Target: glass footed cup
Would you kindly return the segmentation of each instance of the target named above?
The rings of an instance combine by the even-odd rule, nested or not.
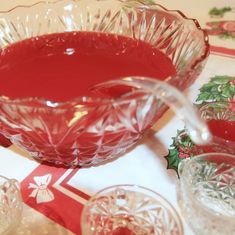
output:
[[[96,165],[117,157],[126,151],[141,139],[144,134],[166,110],[165,99],[163,103],[161,98],[166,90],[171,90],[170,85],[163,88],[164,92],[158,97],[146,93],[138,94],[133,91],[119,97],[106,98],[102,96],[90,97],[80,97],[64,102],[51,101],[43,98],[29,97],[14,99],[0,94],[0,132],[13,143],[27,151],[36,159],[54,164],[69,166],[87,166]],[[143,41],[153,46],[170,58],[176,70],[176,76],[165,79],[167,83],[182,90],[192,84],[203,68],[209,52],[208,36],[200,27],[197,21],[188,18],[178,11],[170,11],[159,5],[148,1],[130,0],[125,1],[113,0],[84,0],[78,1],[63,0],[54,2],[39,2],[31,6],[19,6],[6,12],[0,12],[0,48],[2,53],[8,45],[33,37],[55,33],[68,32],[88,31],[115,34]],[[199,131],[198,136],[205,132],[205,127],[198,118],[194,118],[195,122],[194,128]],[[185,105],[185,98],[177,104]],[[163,86],[156,79],[157,86]],[[180,115],[184,114],[188,117],[185,110]],[[171,103],[170,95],[167,104]],[[204,130],[199,130],[195,127],[200,127]],[[51,46],[49,41],[47,47]],[[171,97],[175,95],[174,90]],[[186,105],[186,110],[190,106]]]
[[[183,160],[179,167],[179,175],[180,179],[178,191],[179,204],[183,215],[189,225],[197,235],[230,235],[235,234],[235,156],[224,153],[203,153],[205,154],[198,155],[194,157]]]
[[[201,147],[203,152],[220,152],[229,153],[235,155],[235,140],[234,136],[235,126],[235,101],[218,101],[216,102],[212,102],[203,104],[199,106],[199,112],[202,118],[208,122],[213,121],[215,126],[215,131],[211,130],[211,136],[212,138],[209,144]],[[220,124],[222,120],[222,125]],[[210,124],[209,127],[210,129]]]
[[[81,220],[82,234],[85,235],[156,235],[160,234],[183,235],[183,227],[179,215],[169,202],[160,195],[149,189],[135,185],[116,185],[104,189],[100,191],[90,199],[84,207],[82,214]]]
[[[16,228],[19,223],[21,219],[22,207],[22,200],[21,196],[19,183],[15,180],[13,179],[9,179],[3,176],[0,176],[0,235],[5,235],[9,234]]]
[[[193,155],[198,155],[203,153],[220,152],[232,154],[235,155],[235,140],[234,136],[235,124],[235,102],[229,100],[227,101],[217,101],[209,102],[197,105],[196,106],[198,111],[201,118],[205,120],[207,124],[211,134],[211,140],[203,145],[197,145],[189,146],[187,151]],[[188,130],[184,130],[177,136],[176,140],[176,145],[180,144],[184,139],[188,137]]]

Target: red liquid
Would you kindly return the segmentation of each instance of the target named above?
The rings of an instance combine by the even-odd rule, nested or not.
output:
[[[123,227],[124,228],[119,228],[115,230],[112,234],[113,235],[134,235],[136,234],[127,228]]]
[[[170,60],[162,53],[150,45],[140,41],[120,36],[101,33],[81,32],[71,32],[67,33],[53,34],[25,40],[14,44],[0,51],[0,94],[11,98],[34,97],[39,97],[57,101],[64,101],[83,96],[91,96],[98,95],[90,92],[91,87],[101,82],[112,79],[128,76],[144,76],[153,77],[163,80],[169,76],[176,73],[175,69]],[[116,131],[107,131],[104,133],[90,133],[89,131],[79,132],[81,129],[98,122],[103,110],[97,106],[76,122],[77,129],[73,126],[68,133],[68,123],[74,116],[74,109],[70,109],[62,117],[67,121],[59,123],[59,115],[51,110],[47,110],[47,112],[41,112],[39,108],[26,115],[26,119],[29,124],[33,126],[33,131],[26,132],[18,128],[12,128],[3,122],[3,128],[9,136],[14,136],[14,141],[25,147],[29,152],[33,152],[35,156],[42,158],[49,161],[60,161],[66,163],[74,161],[75,155],[79,161],[87,162],[96,155],[107,158],[113,153],[115,149],[120,147],[125,148],[136,141],[141,135],[137,132],[132,133],[130,130],[123,128]],[[25,116],[17,111],[13,114],[8,115],[16,122],[25,123]],[[39,117],[47,123],[48,128],[39,127],[36,122],[31,122]],[[102,138],[102,149],[98,144]],[[146,128],[151,124],[147,123],[142,129]],[[76,145],[76,151],[73,150]]]
[[[235,154],[235,121],[217,120],[208,120],[207,123],[210,131],[213,137],[212,140],[213,141],[209,144],[204,146],[200,146],[199,150],[200,149],[207,153],[216,152],[226,153]],[[218,158],[218,160],[212,160],[219,164],[220,160],[224,161],[226,160],[222,156],[222,159]],[[230,159],[229,162],[227,163],[230,163]]]
[[[211,120],[207,122],[209,128],[213,136],[215,136],[221,138],[225,140],[231,141],[235,141],[235,121],[216,120],[215,120]]]
[[[125,37],[114,35],[101,33],[87,32],[69,32],[67,33],[53,34],[25,40],[14,44],[1,51],[0,58],[0,95],[4,95],[12,98],[29,97],[40,97],[58,101],[63,101],[87,95],[91,95],[89,89],[96,84],[108,80],[128,76],[144,76],[153,77],[163,80],[167,77],[176,73],[175,69],[169,59],[162,53],[148,44],[143,42]]]

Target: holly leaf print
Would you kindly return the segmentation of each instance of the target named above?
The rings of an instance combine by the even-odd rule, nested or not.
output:
[[[147,0],[149,3],[154,4],[156,2],[153,0]]]
[[[176,171],[177,173],[178,171],[178,166],[182,159],[180,159],[178,155],[179,153],[177,149],[175,148],[173,149],[169,149],[169,152],[167,156],[165,156],[165,157],[167,161],[167,169],[172,169]]]
[[[200,89],[200,93],[196,101],[200,103],[202,103],[212,101],[217,101],[232,100],[235,95],[235,77],[229,76],[214,76],[209,83],[203,85]]]
[[[194,150],[195,145],[194,144],[191,140],[186,131],[186,129],[182,129],[184,130],[177,130],[177,134],[176,137],[173,137],[173,142],[170,147],[168,155],[166,156],[165,157],[167,161],[167,169],[172,169],[176,171],[178,175],[178,167],[181,161],[186,158],[191,157],[193,156],[195,151]]]
[[[219,38],[224,39],[230,39],[235,40],[235,35],[231,35],[230,33],[226,32],[222,33],[220,36],[219,34]]]
[[[225,13],[230,12],[233,10],[231,7],[228,7],[218,8],[215,7],[213,8],[209,11],[209,15],[212,17],[216,17],[221,18],[223,17]]]

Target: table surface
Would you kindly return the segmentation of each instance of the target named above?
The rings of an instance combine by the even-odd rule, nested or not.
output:
[[[179,130],[184,129],[184,124],[176,117],[172,111],[168,111],[154,127],[134,149],[118,159],[110,163],[96,167],[92,167],[88,169],[67,169],[51,167],[45,165],[41,165],[35,161],[27,154],[13,145],[8,148],[0,147],[0,174],[10,178],[14,178],[20,181],[21,185],[24,202],[23,218],[20,225],[12,234],[17,235],[58,234],[75,234],[79,235],[79,220],[81,210],[89,195],[92,195],[99,190],[107,186],[126,183],[141,185],[152,189],[160,194],[172,203],[172,204],[180,214],[177,202],[176,189],[178,180],[176,172],[172,169],[167,169],[166,155],[170,159],[169,153],[174,152],[168,150],[175,150],[176,156],[173,157],[183,158],[187,157],[188,152],[179,150],[178,146],[172,145],[172,137],[176,136]],[[195,83],[185,93],[193,103],[200,93],[200,89],[204,84],[210,82],[215,76],[225,76],[235,83],[235,1],[215,0],[199,0],[195,1],[191,0],[180,0],[176,1],[168,0],[160,0],[156,1],[169,9],[176,9],[180,10],[190,17],[198,20],[202,28],[207,28],[209,32],[211,51],[208,61],[202,73]],[[0,6],[0,10],[7,10],[12,8],[17,5],[29,5],[38,1],[30,0],[1,0]],[[186,224],[182,216],[185,234],[188,235],[193,235],[193,233]],[[217,32],[212,35],[210,27],[210,22],[216,22]],[[230,22],[230,27],[227,32],[221,29],[224,22]],[[217,15],[213,15],[210,10],[217,7]],[[228,7],[229,10],[223,11],[223,7]],[[40,185],[45,185],[44,189],[39,188]]]

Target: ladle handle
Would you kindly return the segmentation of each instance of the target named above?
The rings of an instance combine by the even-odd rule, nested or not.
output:
[[[110,80],[99,84],[95,86],[95,89],[112,86],[118,85],[122,85],[131,86],[135,88],[141,89],[155,96],[156,98],[161,100],[169,106],[175,112],[177,116],[184,121],[188,131],[188,133],[194,143],[199,145],[203,145],[211,141],[211,135],[205,122],[200,116],[192,104],[179,90],[165,82],[150,78],[144,77],[125,77],[125,78],[114,80]]]

